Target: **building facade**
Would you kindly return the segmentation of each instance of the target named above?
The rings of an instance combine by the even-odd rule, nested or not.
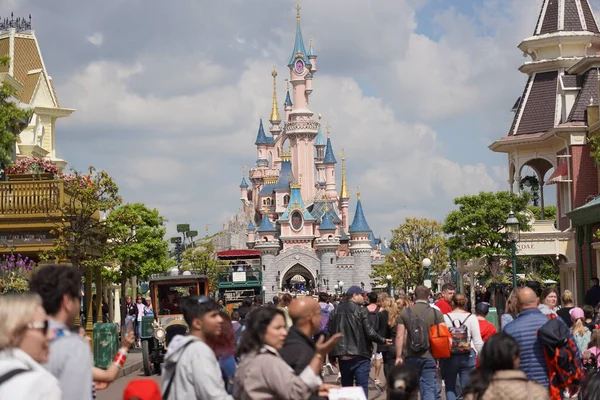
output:
[[[535,173],[539,183],[540,205],[544,207],[544,188],[548,185],[556,185],[557,199],[557,221],[536,221],[531,232],[522,233],[518,249],[520,255],[553,255],[561,271],[560,289],[571,289],[580,299],[590,283],[588,278],[600,275],[599,258],[590,233],[584,240],[583,235],[576,234],[570,214],[598,196],[598,168],[590,155],[591,147],[589,139],[597,120],[600,85],[600,30],[588,0],[544,0],[532,35],[521,42],[518,47],[527,59],[519,69],[528,77],[524,89],[513,108],[515,115],[507,135],[490,145],[491,150],[507,154],[509,174],[508,182],[512,190],[517,190],[523,181],[522,169],[529,166]]]
[[[336,177],[337,161],[331,137],[331,127],[327,124],[324,135],[320,114],[316,119],[310,107],[310,99],[317,70],[317,57],[311,41],[307,51],[300,27],[300,11],[298,7],[294,48],[287,64],[291,88],[287,88],[282,114],[280,114],[276,91],[277,73],[273,71],[273,96],[268,134],[261,119],[255,143],[257,154],[256,165],[249,170],[248,179],[244,176],[240,185],[241,212],[247,219],[247,247],[262,251],[264,297],[269,300],[297,280],[304,281],[305,288],[333,293],[357,284],[367,290],[371,289],[371,269],[373,264],[382,262],[381,241],[376,239],[366,220],[358,190],[354,216],[350,218],[351,197],[347,182],[344,155],[341,156],[341,182],[339,186]],[[240,213],[234,219],[240,220]]]

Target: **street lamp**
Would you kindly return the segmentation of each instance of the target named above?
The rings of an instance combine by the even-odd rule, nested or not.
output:
[[[343,294],[343,290],[344,282],[342,281],[340,281],[338,282],[340,293]]]
[[[517,273],[516,250],[516,244],[519,238],[519,221],[516,217],[513,211],[511,210],[507,219],[505,223],[505,229],[509,239],[511,242],[512,269],[513,290],[517,287]]]
[[[428,258],[424,258],[422,261],[422,265],[425,271],[425,277],[423,284],[429,288],[431,288],[430,273],[430,267],[432,263],[432,261]]]
[[[387,274],[386,279],[388,283],[387,286],[388,291],[388,295],[391,297],[393,297],[392,284],[392,276]]]

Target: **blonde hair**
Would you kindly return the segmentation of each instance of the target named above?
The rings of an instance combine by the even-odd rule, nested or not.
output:
[[[398,316],[400,312],[396,303],[392,297],[389,297],[384,300],[383,301],[383,309],[387,311],[388,311],[389,315],[388,320],[388,324],[390,327],[394,327],[396,325]]]
[[[25,294],[13,294],[0,296],[0,350],[17,347],[20,343],[28,323],[32,322],[35,314],[39,307],[42,307],[42,299],[38,294],[30,293]]]
[[[511,292],[507,300],[505,309],[505,313],[508,314],[512,315],[514,318],[518,313],[518,296],[519,290],[520,289],[516,288],[511,291]]]
[[[407,296],[405,295],[401,295],[396,302],[397,308],[398,306],[398,311],[400,312],[406,307],[409,305],[409,300]]]
[[[573,304],[574,302],[574,300],[572,292],[569,290],[564,290],[562,294],[561,299],[563,306],[566,304]]]
[[[571,330],[573,335],[584,335],[587,329],[584,324],[582,318],[580,318],[572,325]]]
[[[464,309],[465,306],[467,302],[467,299],[463,294],[459,293],[455,293],[452,298],[452,303],[454,307],[455,308],[459,308]]]
[[[389,296],[386,292],[383,292],[379,293],[376,304],[381,307],[383,307],[385,301]]]
[[[592,332],[591,338],[590,341],[588,348],[595,347],[600,347],[600,330],[598,329],[594,329]]]

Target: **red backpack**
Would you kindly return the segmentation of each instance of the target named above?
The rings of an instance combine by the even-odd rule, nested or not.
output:
[[[585,376],[581,360],[577,346],[568,327],[554,314],[548,315],[549,321],[544,324],[538,331],[537,335],[539,340],[542,345],[549,376],[550,400],[560,400],[562,391],[570,387],[579,385]]]

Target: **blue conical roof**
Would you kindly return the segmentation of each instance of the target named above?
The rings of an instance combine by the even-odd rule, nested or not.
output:
[[[374,250],[375,249],[377,248],[378,242],[374,235],[372,231],[371,231],[369,235],[369,239],[371,242],[371,246]]]
[[[242,188],[248,188],[249,186],[245,179],[245,177],[243,177],[239,187]]]
[[[252,221],[253,220],[250,220],[248,225],[247,228],[248,231],[254,231],[256,229]]]
[[[257,230],[257,232],[276,232],[276,230],[268,217],[267,213],[263,213],[263,218],[260,225]]]
[[[274,186],[272,190],[283,189],[289,190],[291,181],[293,183],[293,175],[291,163],[290,161],[281,161],[281,168],[278,180]]]
[[[290,94],[288,89],[286,96],[284,104],[284,105],[288,106],[286,105],[292,106],[293,104],[291,100]]]
[[[314,51],[312,43],[312,38],[310,41],[309,50],[307,55],[310,57],[316,57],[315,51]]]
[[[335,231],[336,227],[333,223],[329,215],[329,212],[326,212],[323,216],[321,222],[319,226],[319,231]]]
[[[363,212],[362,203],[360,199],[357,202],[356,210],[353,221],[349,228],[349,233],[366,232],[372,232],[366,220]]]
[[[263,125],[262,119],[261,117],[259,127],[256,140],[255,145],[270,144],[274,143],[273,142],[273,137],[269,138],[265,133]]]
[[[337,163],[333,151],[330,138],[327,138],[325,156],[323,161],[324,163],[333,164]]]
[[[320,124],[319,126],[317,135],[314,145],[317,146],[322,146],[322,147],[326,146],[326,143],[324,135],[322,134],[322,130]]]
[[[292,66],[299,53],[303,56],[306,63],[310,65],[306,52],[304,44],[300,24],[300,18],[298,14],[297,18],[297,22],[294,49],[289,62],[287,66]]]

